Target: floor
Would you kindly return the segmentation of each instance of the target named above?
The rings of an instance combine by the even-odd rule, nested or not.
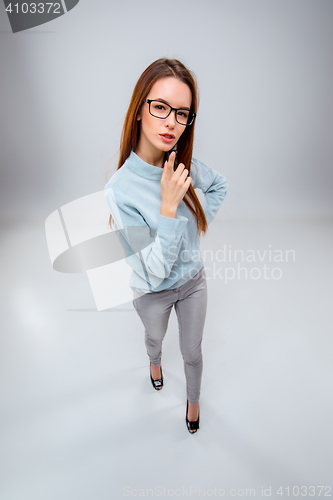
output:
[[[200,429],[194,436],[188,432],[185,423],[186,398],[183,365],[179,349],[176,314],[173,309],[163,347],[164,388],[158,393],[151,386],[142,325],[131,303],[98,312],[85,274],[65,274],[54,271],[50,263],[43,225],[3,223],[1,252],[2,276],[1,308],[2,324],[0,359],[1,381],[1,467],[0,496],[2,500],[107,500],[131,496],[149,497],[270,496],[274,498],[305,496],[331,496],[333,454],[332,431],[333,411],[332,320],[333,242],[332,221],[264,220],[260,221],[213,221],[202,243],[208,286],[208,307],[203,344],[204,367],[200,403]],[[223,249],[232,252],[223,261]],[[233,253],[242,249],[247,260],[242,262],[241,252]]]

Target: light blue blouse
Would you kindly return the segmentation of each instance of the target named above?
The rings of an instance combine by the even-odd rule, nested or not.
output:
[[[160,214],[161,202],[161,180],[163,169],[159,167],[148,164],[133,151],[119,170],[115,172],[105,187],[105,198],[115,222],[115,229],[124,249],[124,257],[133,270],[129,285],[132,290],[148,293],[179,287],[192,278],[204,266],[200,250],[200,241],[195,217],[183,201],[178,206],[175,218],[167,217]],[[203,208],[209,225],[216,215],[227,193],[228,181],[224,176],[197,159],[192,157],[190,172],[193,187],[201,189],[204,194]]]

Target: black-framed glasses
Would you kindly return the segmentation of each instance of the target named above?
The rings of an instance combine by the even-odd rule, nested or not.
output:
[[[175,111],[175,117],[177,122],[182,125],[187,126],[191,125],[196,117],[196,113],[191,111],[186,108],[174,108],[167,104],[161,101],[149,99],[146,99],[143,101],[149,104],[149,113],[153,116],[162,119],[164,119],[168,117],[172,111]]]

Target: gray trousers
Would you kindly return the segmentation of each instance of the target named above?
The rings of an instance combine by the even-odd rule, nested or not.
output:
[[[145,328],[145,342],[148,356],[153,365],[158,367],[161,363],[162,344],[168,325],[169,317],[174,304],[179,327],[179,341],[180,349],[184,362],[184,367],[186,382],[187,398],[191,404],[195,404],[199,401],[203,366],[201,346],[207,306],[207,287],[205,270],[203,266],[197,274],[183,285],[175,289],[148,293],[134,292],[133,304]]]

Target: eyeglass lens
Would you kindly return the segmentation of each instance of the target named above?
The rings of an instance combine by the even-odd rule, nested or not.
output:
[[[153,116],[160,118],[165,118],[169,115],[171,107],[164,103],[157,101],[150,101],[150,111]],[[181,124],[185,125],[192,122],[193,117],[193,113],[191,111],[184,109],[179,109],[176,113],[176,121]]]

